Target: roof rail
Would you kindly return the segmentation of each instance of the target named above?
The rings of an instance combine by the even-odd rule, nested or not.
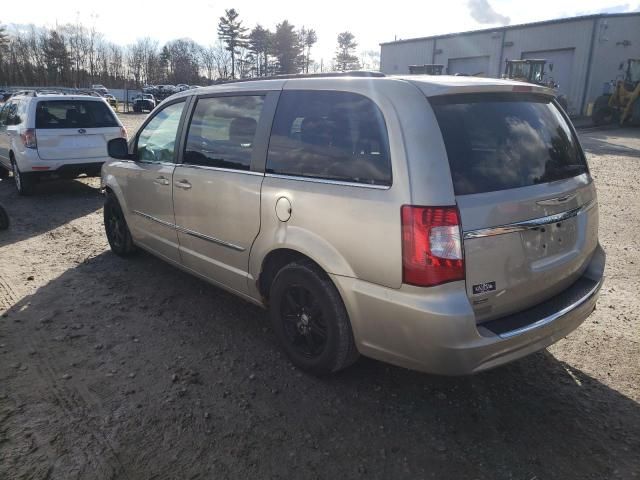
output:
[[[360,78],[375,77],[375,78],[382,77],[387,77],[384,73],[376,71],[371,71],[359,70],[357,71],[331,72],[304,74],[284,74],[260,77],[255,77],[220,81],[213,84],[218,84],[239,83],[255,81],[268,80],[294,79],[303,78],[324,78],[347,77],[356,77]]]
[[[49,88],[35,88],[33,89],[26,89],[18,90],[12,93],[12,96],[29,96],[36,97],[40,95],[53,94],[66,95],[69,93],[61,89]]]

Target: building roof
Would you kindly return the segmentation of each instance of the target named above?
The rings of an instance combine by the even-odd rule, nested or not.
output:
[[[640,16],[640,12],[627,12],[629,13],[601,14],[597,14],[555,19],[543,21],[497,27],[475,30],[429,36],[398,40],[380,43],[381,46],[408,43],[427,40],[447,38],[466,35],[493,32],[500,32],[512,29],[536,27],[541,26],[574,22],[587,20],[613,18],[631,16]]]

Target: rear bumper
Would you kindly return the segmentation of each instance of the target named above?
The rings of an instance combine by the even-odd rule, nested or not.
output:
[[[456,282],[426,289],[404,285],[400,290],[394,290],[347,277],[331,276],[341,293],[350,316],[358,349],[364,355],[400,366],[431,373],[449,375],[470,374],[502,365],[549,346],[567,335],[581,324],[594,310],[599,290],[603,282],[605,254],[599,245],[583,275],[571,288],[531,309],[478,326],[466,293],[464,282]]]
[[[35,151],[28,154],[30,155],[20,155],[16,156],[18,166],[23,173],[33,172],[43,176],[72,178],[84,174],[91,176],[100,176],[101,167],[106,162],[112,160],[108,157],[88,158],[52,160],[42,160]]]

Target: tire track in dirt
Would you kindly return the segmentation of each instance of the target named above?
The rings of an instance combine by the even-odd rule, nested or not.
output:
[[[92,393],[82,382],[72,378],[63,380],[64,384],[61,383],[62,374],[57,369],[56,359],[45,355],[36,368],[37,375],[46,384],[46,389],[55,399],[56,406],[64,411],[68,418],[73,419],[71,423],[77,426],[73,436],[82,443],[82,453],[85,461],[77,463],[84,465],[85,473],[95,476],[99,473],[99,478],[107,478],[130,479],[114,447],[103,433],[95,418],[106,416],[104,405],[101,399]],[[43,331],[39,331],[37,335],[39,345],[46,344],[48,337]],[[36,349],[35,341],[28,341],[32,350]]]
[[[18,295],[7,281],[0,275],[0,311],[6,311],[14,305],[18,301],[19,297]]]

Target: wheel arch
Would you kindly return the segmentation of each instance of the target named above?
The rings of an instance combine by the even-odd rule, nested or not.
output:
[[[102,180],[101,181],[102,185],[105,195],[109,193],[113,194],[116,198],[121,207],[126,218],[128,215],[129,210],[128,210],[124,195],[113,174],[103,172]]]
[[[312,250],[299,245],[289,244],[287,245],[280,245],[267,252],[262,258],[258,271],[256,285],[259,294],[265,304],[268,304],[269,292],[272,283],[278,272],[285,266],[294,262],[301,261],[309,262],[315,265],[326,274],[332,273],[341,274],[345,274],[349,276],[356,276],[343,258],[336,255],[332,255],[332,261],[326,262],[327,255],[313,255]]]

